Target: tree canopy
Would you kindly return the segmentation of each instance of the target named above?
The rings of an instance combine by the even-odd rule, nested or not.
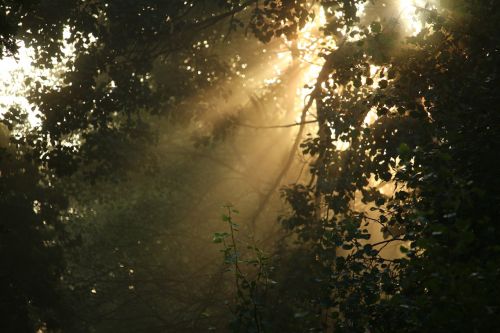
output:
[[[500,143],[497,113],[500,57],[500,5],[490,0],[168,0],[16,0],[0,4],[0,56],[3,60],[30,55],[31,73],[22,73],[17,93],[24,103],[0,100],[0,264],[2,332],[197,332],[204,331],[269,332],[493,332],[499,329],[500,230],[494,221],[500,203],[496,156]]]

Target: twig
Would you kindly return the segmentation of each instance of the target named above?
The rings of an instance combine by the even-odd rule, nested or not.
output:
[[[317,121],[315,120],[306,120],[308,121],[303,121],[291,124],[277,125],[262,126],[249,124],[241,123],[236,122],[235,125],[243,127],[245,127],[257,129],[269,129],[284,128],[288,128],[296,126],[301,126],[307,124],[314,123]]]

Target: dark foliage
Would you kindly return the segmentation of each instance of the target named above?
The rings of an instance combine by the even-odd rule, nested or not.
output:
[[[29,100],[43,115],[39,129],[27,128],[27,115],[15,107],[2,114],[0,132],[0,330],[7,332],[60,331],[198,332],[225,323],[235,332],[489,332],[499,331],[500,232],[495,217],[500,203],[497,154],[499,143],[500,6],[493,0],[442,0],[439,7],[416,7],[416,14],[424,23],[420,32],[408,37],[397,16],[397,2],[352,0],[176,1],[131,0],[121,1],[34,0],[1,2],[0,9],[0,58],[17,54],[20,41],[35,51],[35,66],[58,73],[56,82],[28,81]],[[225,267],[233,271],[235,294],[228,312],[221,311],[230,287],[210,260],[211,251],[185,237],[171,237],[171,232],[181,232],[184,220],[204,220],[204,197],[217,197],[201,188],[215,187],[207,166],[190,160],[190,154],[206,155],[233,172],[244,173],[235,164],[245,153],[221,163],[215,157],[217,144],[232,139],[240,114],[218,115],[216,104],[228,100],[247,81],[228,60],[280,38],[295,40],[302,28],[318,14],[316,4],[325,10],[326,22],[319,32],[335,40],[335,47],[324,44],[318,54],[325,62],[311,88],[301,120],[315,104],[315,129],[304,138],[299,135],[290,156],[295,157],[297,147],[310,161],[310,179],[285,186],[280,193],[290,210],[279,219],[285,234],[267,255],[253,243],[242,249],[231,207],[224,217],[230,230],[216,234],[214,241],[223,244]],[[161,150],[179,141],[194,145],[187,157],[168,160]],[[193,138],[176,138],[174,129],[193,128]],[[251,100],[254,106],[273,100],[268,94]],[[210,232],[197,227],[196,237]],[[190,264],[186,254],[200,259]],[[273,93],[286,91],[277,84]],[[357,10],[366,4],[362,18]],[[299,133],[310,129],[301,124]],[[63,50],[74,47],[71,56]]]

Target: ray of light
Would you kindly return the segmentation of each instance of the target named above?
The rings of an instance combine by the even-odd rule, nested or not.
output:
[[[416,15],[416,11],[418,7],[425,7],[426,3],[424,0],[399,0],[399,4],[401,16],[402,21],[406,30],[407,30],[410,35],[416,35],[423,29],[424,25],[421,19]]]
[[[40,125],[41,121],[39,112],[32,107],[25,96],[27,88],[25,84],[26,78],[36,76],[32,63],[33,55],[33,50],[25,47],[21,43],[18,53],[15,57],[6,57],[0,60],[0,116],[6,113],[11,107],[15,106],[19,107],[28,114],[28,122],[31,127],[36,127]]]

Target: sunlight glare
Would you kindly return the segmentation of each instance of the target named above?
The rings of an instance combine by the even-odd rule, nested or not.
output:
[[[416,35],[423,29],[423,24],[416,14],[417,7],[425,7],[425,1],[421,0],[400,0],[399,4],[400,8],[401,18],[404,23],[406,29],[410,35]]]
[[[27,77],[35,76],[36,74],[32,65],[33,50],[26,47],[21,43],[16,58],[12,57],[6,57],[0,60],[0,118],[11,108],[15,106],[19,107],[28,114],[28,122],[31,127],[37,127],[41,125],[40,113],[32,108],[25,96],[27,88],[24,82]]]
[[[43,115],[40,112],[34,105],[30,104],[26,96],[32,87],[34,82],[40,83],[43,86],[60,87],[63,83],[61,75],[67,68],[67,62],[75,58],[75,46],[67,42],[71,34],[68,25],[63,29],[63,38],[62,49],[63,58],[60,62],[54,57],[52,61],[53,68],[39,68],[34,65],[34,61],[35,53],[33,49],[25,46],[23,42],[18,42],[19,47],[18,52],[15,56],[5,57],[0,60],[0,118],[12,107],[18,107],[28,115],[28,125],[32,128],[40,127]],[[98,40],[90,34],[89,36],[90,42],[87,46]]]
[[[372,108],[367,114],[364,119],[363,124],[364,127],[368,127],[374,123],[378,118],[377,111],[376,113],[376,108]]]
[[[301,105],[301,109],[305,104],[306,98],[311,92],[311,90],[322,68],[325,61],[323,57],[317,56],[324,48],[335,48],[335,43],[332,36],[324,36],[320,30],[320,28],[327,24],[326,14],[323,7],[319,7],[318,14],[313,21],[307,22],[303,29],[299,33],[296,41],[300,54],[300,59],[302,70],[302,77],[296,93],[298,101],[297,105]],[[300,119],[300,110],[298,112],[295,120]]]

